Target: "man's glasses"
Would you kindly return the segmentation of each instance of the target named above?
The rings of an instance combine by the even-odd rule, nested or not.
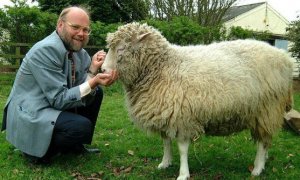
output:
[[[73,24],[67,21],[63,21],[66,23],[71,27],[73,31],[80,32],[82,30],[85,35],[89,35],[91,33],[91,29],[89,27],[85,27],[77,24]]]

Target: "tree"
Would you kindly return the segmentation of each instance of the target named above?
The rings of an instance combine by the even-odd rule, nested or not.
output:
[[[204,27],[209,27],[218,26],[222,24],[222,19],[228,10],[237,0],[148,0],[151,8],[151,13],[152,17],[160,19],[170,20],[176,16],[186,16],[191,18],[196,21],[200,25]]]
[[[78,5],[87,6],[87,2],[89,1],[77,0],[32,0],[32,2],[38,2],[39,6],[40,7],[42,11],[46,11],[57,14],[57,15],[61,12],[63,8],[73,5]]]
[[[225,14],[229,9],[237,0],[197,0],[197,8],[195,17],[197,22],[201,25],[207,27],[219,25],[220,25],[224,22],[222,20]]]
[[[122,13],[119,8],[118,5],[115,0],[102,0],[100,5],[98,0],[90,0],[89,2],[89,6],[94,8],[91,8],[91,19],[94,21],[100,21],[105,23],[109,23],[120,22],[123,18],[122,17]]]
[[[289,26],[287,30],[288,32],[287,36],[288,36],[289,41],[291,41],[292,42],[291,47],[289,51],[291,52],[293,57],[297,58],[298,61],[300,61],[300,35],[299,37],[300,31],[300,18],[297,20],[292,22]]]
[[[72,5],[80,5],[85,7],[90,10],[91,16],[91,21],[99,21],[107,23],[126,22],[137,21],[147,18],[148,12],[146,1],[142,0],[84,0],[59,0],[61,1],[55,0],[31,0],[38,2],[40,7],[42,11],[46,11],[54,13],[59,14],[63,8]]]
[[[165,20],[169,21],[173,19],[174,17],[179,16],[184,16],[188,17],[192,19],[207,30],[206,36],[204,43],[208,44],[215,40],[215,36],[219,31],[222,35],[223,21],[222,20],[225,14],[229,9],[237,0],[146,0],[149,2],[151,10],[150,13],[152,17],[157,18],[161,20]]]
[[[91,13],[91,19],[94,21],[100,21],[106,23],[130,22],[135,21],[139,21],[144,19],[147,17],[148,13],[147,5],[144,0],[102,0],[100,4],[98,0],[89,0],[88,3]]]
[[[153,17],[161,20],[165,19],[166,20],[171,20],[173,17],[178,16],[182,16],[193,17],[196,3],[195,5],[195,0],[150,0],[148,1],[149,3],[151,8],[150,15],[151,13]]]
[[[56,23],[57,15],[51,13],[39,11],[41,10],[36,7],[30,7],[27,5],[23,5],[25,6],[20,6],[8,7],[6,11],[1,10],[0,16],[0,25],[3,31],[5,30],[9,32],[10,36],[9,41],[14,42],[32,43],[37,41],[43,38],[50,33],[55,29]]]

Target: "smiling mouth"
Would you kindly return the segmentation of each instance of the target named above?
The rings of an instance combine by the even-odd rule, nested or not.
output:
[[[83,42],[85,40],[83,39],[72,39],[75,41],[79,42]]]

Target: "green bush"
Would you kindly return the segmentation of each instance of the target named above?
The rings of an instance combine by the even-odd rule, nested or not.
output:
[[[297,58],[297,61],[300,61],[300,35],[299,37],[300,31],[300,19],[299,17],[296,21],[292,21],[288,28],[287,29],[288,34],[287,35],[288,39],[293,43],[291,43],[290,52],[291,52],[293,57]]]
[[[120,27],[121,23],[109,24],[104,23],[99,21],[95,21],[97,22],[92,22],[91,25],[92,32],[90,36],[90,39],[89,44],[92,45],[96,45],[105,48],[106,44],[106,39],[107,33],[116,31],[119,25]]]
[[[198,24],[198,23],[187,17],[181,16],[179,17],[175,17],[170,21],[164,21],[152,19],[148,19],[141,22],[145,22],[150,25],[160,30],[165,37],[172,43],[180,45],[187,45],[204,44],[208,44],[212,42],[213,41],[218,41],[222,40],[222,39],[224,32],[221,27],[203,27]]]
[[[267,32],[256,32],[252,30],[244,29],[242,27],[238,26],[236,27],[231,27],[229,30],[227,37],[228,40],[239,39],[253,39],[264,40],[268,40],[270,38],[271,34]]]

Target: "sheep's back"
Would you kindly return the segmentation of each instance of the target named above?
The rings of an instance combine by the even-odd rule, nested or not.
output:
[[[178,77],[170,69],[171,73],[167,76],[174,79],[173,82],[178,84],[177,80],[181,81],[179,87],[185,90],[187,94],[193,94],[201,100],[205,99],[202,106],[215,103],[228,107],[232,107],[231,103],[245,104],[245,100],[252,107],[254,103],[258,103],[264,97],[269,97],[269,93],[276,93],[288,90],[291,84],[292,70],[292,64],[288,56],[279,50],[264,43],[253,41],[233,41],[213,44],[208,46],[191,47],[192,51],[185,53],[186,49],[178,50],[184,59],[178,69]]]

